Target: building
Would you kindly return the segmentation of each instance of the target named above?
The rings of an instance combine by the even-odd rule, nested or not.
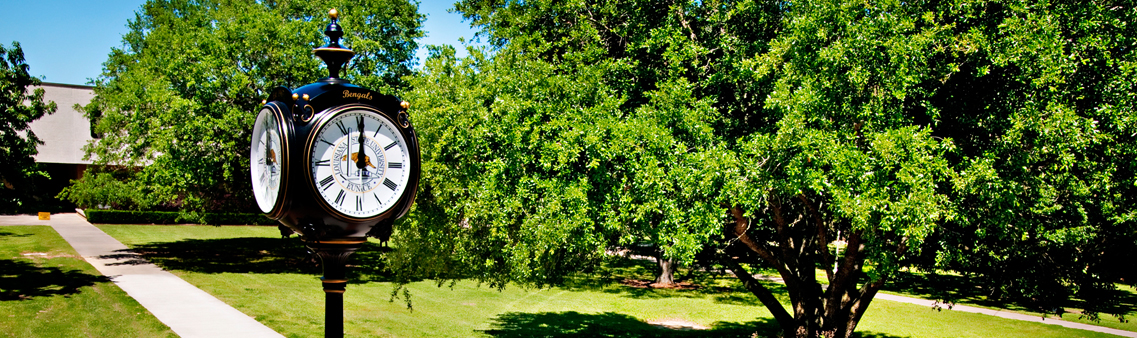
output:
[[[57,107],[55,112],[30,123],[30,129],[43,143],[37,147],[38,153],[34,158],[52,178],[46,186],[40,185],[46,195],[55,196],[62,188],[68,186],[71,180],[81,178],[92,161],[84,160],[84,146],[93,140],[90,122],[83,114],[75,109],[75,105],[86,105],[94,98],[93,87],[89,86],[50,83],[43,83],[38,87],[44,90],[44,101],[54,101]]]

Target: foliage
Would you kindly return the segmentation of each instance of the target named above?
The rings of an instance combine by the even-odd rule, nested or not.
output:
[[[1133,253],[1133,106],[1131,21],[1135,8],[1121,5],[975,1],[850,3],[810,3],[743,1],[542,1],[508,2],[468,0],[455,5],[493,46],[459,61],[448,48],[434,48],[422,74],[411,79],[412,114],[423,139],[424,178],[416,211],[396,235],[400,248],[392,266],[403,274],[443,278],[471,277],[501,287],[511,280],[533,285],[556,282],[569,272],[587,269],[612,246],[648,240],[664,249],[666,256],[686,263],[708,247],[769,308],[787,336],[850,336],[878,290],[905,265],[940,266],[988,276],[993,288],[1014,289],[1018,297],[1062,299],[1075,292],[1102,290],[1132,271],[1118,258]],[[748,271],[755,267],[773,268],[786,282],[791,303],[788,309]],[[841,234],[849,246],[836,258],[827,246]]]
[[[138,186],[137,181],[116,177],[118,173],[110,172],[103,172],[96,169],[89,169],[81,179],[71,181],[72,185],[63,189],[57,197],[72,202],[79,208],[85,209],[94,208],[129,209],[146,209],[152,206],[146,195],[143,191],[144,187]]]
[[[131,29],[123,38],[123,47],[113,49],[104,65],[104,73],[94,81],[96,98],[82,109],[93,122],[93,130],[103,137],[85,149],[96,164],[140,168],[129,183],[145,193],[146,204],[175,206],[184,210],[253,210],[249,184],[247,159],[250,127],[260,103],[274,86],[297,87],[327,76],[310,51],[326,42],[323,34],[328,8],[338,8],[347,43],[357,52],[353,65],[340,74],[354,83],[390,93],[401,87],[400,77],[409,74],[422,19],[413,3],[403,0],[278,2],[272,1],[151,0],[144,4],[127,26]],[[71,189],[76,194],[87,185]]]
[[[84,210],[87,220],[92,223],[105,224],[176,224],[193,222],[204,220],[204,224],[221,225],[279,225],[277,222],[258,213],[207,213],[190,218],[179,212],[142,211],[86,209]]]
[[[28,211],[34,202],[35,183],[33,178],[46,177],[47,173],[39,169],[33,158],[38,152],[36,147],[42,143],[29,128],[29,124],[43,116],[54,112],[56,108],[55,102],[43,101],[44,90],[39,88],[29,91],[30,87],[34,87],[40,85],[40,79],[30,76],[20,43],[13,42],[12,47],[7,49],[0,45],[0,164],[0,182],[4,183],[0,190],[0,213]]]
[[[982,23],[956,42],[969,47],[946,65],[957,68],[929,100],[941,110],[940,135],[955,139],[960,151],[953,167],[960,175],[954,183],[952,196],[961,217],[956,222],[949,222],[935,235],[936,263],[941,267],[978,274],[990,297],[1028,303],[1038,310],[1061,313],[1072,296],[1086,300],[1085,314],[1096,319],[1098,312],[1117,307],[1113,283],[1123,280],[1131,284],[1137,279],[1130,260],[1137,251],[1137,227],[1133,195],[1137,192],[1134,112],[1137,104],[1134,95],[1137,28],[1130,24],[1137,16],[1137,9],[1127,4],[1056,2],[998,2],[983,7],[972,7],[957,19]]]

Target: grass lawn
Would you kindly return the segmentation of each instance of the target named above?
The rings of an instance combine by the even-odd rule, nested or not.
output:
[[[85,261],[49,226],[2,226],[0,230],[0,336],[9,337],[177,337],[172,331]]]
[[[650,278],[651,265],[633,261],[616,261],[603,269],[608,274],[600,277],[577,278],[563,287],[536,290],[510,287],[501,292],[468,282],[439,286],[429,280],[411,284],[413,311],[401,300],[390,302],[392,288],[376,258],[383,253],[376,245],[368,245],[355,254],[345,304],[346,336],[413,337],[556,337],[583,336],[630,337],[748,337],[757,329],[764,336],[772,336],[775,324],[767,311],[731,277],[702,276],[698,282],[715,286],[694,290],[663,290],[632,288],[618,283],[625,278]],[[323,295],[318,278],[320,271],[296,238],[281,239],[275,227],[143,226],[125,225],[102,225],[104,231],[144,254],[147,258],[289,337],[320,337],[323,333]],[[938,312],[926,307],[878,300],[874,302],[859,328],[862,337],[1112,337],[1108,335],[982,315],[947,311]],[[647,323],[662,321],[677,321],[709,327],[705,330],[685,331],[658,328]]]
[[[952,299],[959,304],[992,309],[1005,309],[1018,313],[1042,317],[1055,318],[1054,314],[1045,314],[1030,309],[1025,306],[1008,301],[989,300],[984,292],[968,282],[967,277],[956,274],[931,274],[916,272],[903,272],[901,278],[894,282],[888,284],[882,292],[898,295],[930,299]],[[1062,320],[1137,332],[1137,291],[1126,285],[1118,285],[1116,292],[1120,301],[1114,307],[1114,311],[1123,312],[1125,321],[1108,314],[1100,314],[1100,320],[1096,321],[1080,316],[1080,300],[1073,300],[1066,309],[1069,313],[1063,314]]]

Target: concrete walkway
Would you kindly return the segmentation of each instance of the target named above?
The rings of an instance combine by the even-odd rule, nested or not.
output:
[[[254,319],[168,272],[129,252],[127,247],[91,224],[77,214],[51,214],[51,221],[41,221],[35,216],[0,216],[0,225],[50,225],[87,261],[101,273],[109,277],[123,290],[181,337],[284,337]]]

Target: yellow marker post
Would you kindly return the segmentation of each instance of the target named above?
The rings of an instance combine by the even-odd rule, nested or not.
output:
[[[38,215],[38,219],[41,220],[50,220],[50,215],[52,215],[48,212],[39,212]]]

